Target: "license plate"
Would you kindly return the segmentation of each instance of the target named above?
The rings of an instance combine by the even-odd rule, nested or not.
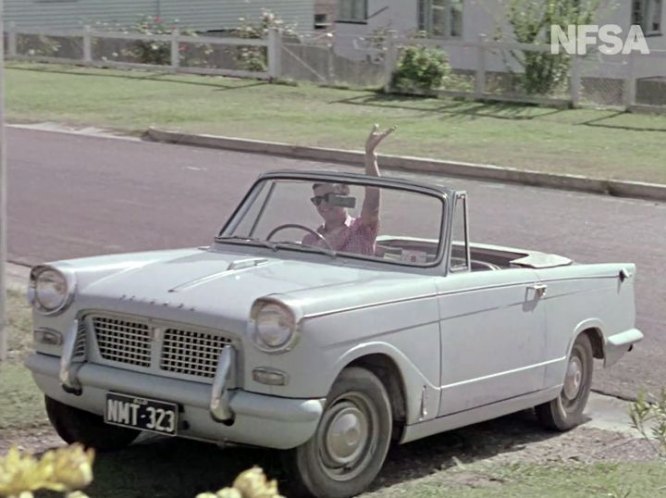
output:
[[[173,403],[114,393],[108,393],[106,398],[105,423],[170,435],[176,435],[178,424],[178,406]]]

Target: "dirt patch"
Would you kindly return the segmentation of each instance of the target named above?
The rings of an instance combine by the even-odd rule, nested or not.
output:
[[[5,454],[12,445],[18,447],[21,451],[31,453],[40,453],[53,448],[64,446],[65,444],[50,426],[39,427],[39,428],[15,430],[6,430],[0,431],[0,454]]]

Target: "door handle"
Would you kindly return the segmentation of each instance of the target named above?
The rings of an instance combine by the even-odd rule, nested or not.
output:
[[[535,291],[535,295],[537,298],[541,298],[545,296],[546,294],[547,289],[547,285],[543,284],[534,284],[534,285],[527,286],[529,290],[533,290]]]

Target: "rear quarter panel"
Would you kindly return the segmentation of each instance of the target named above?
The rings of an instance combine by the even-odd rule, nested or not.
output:
[[[598,329],[603,335],[605,341],[610,336],[633,328],[635,321],[634,282],[636,269],[634,264],[599,264],[595,265],[580,265],[538,270],[537,272],[541,280],[547,287],[544,303],[546,307],[547,337],[546,342],[547,360],[559,360],[548,367],[546,374],[546,386],[558,385],[563,381],[567,357],[574,341],[578,334],[587,329]],[[623,281],[618,277],[623,268],[632,276]]]

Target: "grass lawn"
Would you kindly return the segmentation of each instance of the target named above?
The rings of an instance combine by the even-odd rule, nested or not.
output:
[[[600,177],[666,183],[666,116],[629,114],[606,110],[562,110],[510,104],[489,104],[443,99],[388,96],[369,91],[322,88],[311,85],[273,85],[258,81],[211,77],[81,68],[41,64],[9,63],[6,70],[7,119],[11,122],[57,121],[70,124],[106,127],[139,133],[151,126],[170,129],[315,146],[360,149],[366,133],[372,123],[378,122],[385,126],[396,124],[400,130],[381,146],[384,153],[494,164],[526,169]]]
[[[620,498],[649,498],[666,495],[666,463],[662,462],[647,463],[599,464],[533,464],[521,463],[490,466],[482,463],[472,465],[467,468],[455,469],[439,473],[402,485],[379,490],[369,495],[380,497],[441,498],[449,496],[459,498],[534,498],[540,497],[557,498],[582,498],[597,497]]]
[[[6,363],[0,364],[0,438],[4,431],[11,431],[15,429],[26,429],[45,425],[47,421],[45,412],[43,408],[43,396],[36,386],[29,372],[23,365],[23,359],[28,352],[32,338],[32,327],[31,312],[24,295],[10,290],[8,303],[9,333],[8,347],[9,353],[9,359]]]

